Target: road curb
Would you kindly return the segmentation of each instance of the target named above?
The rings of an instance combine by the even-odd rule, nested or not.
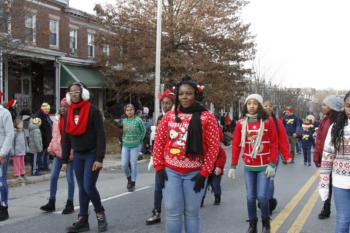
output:
[[[28,185],[46,181],[49,180],[50,180],[51,174],[52,173],[48,173],[38,176],[30,176],[26,177],[25,181],[22,181],[15,178],[16,179],[9,179],[8,182],[8,186],[11,187],[17,187],[23,185]],[[111,161],[110,159],[108,162],[104,164],[103,171],[105,171],[111,168],[121,168],[121,161],[119,160]],[[145,163],[149,161],[148,159],[142,159],[144,160],[140,160],[136,163],[140,164]],[[59,180],[60,179],[67,176],[66,175],[64,172],[60,172],[59,176]]]

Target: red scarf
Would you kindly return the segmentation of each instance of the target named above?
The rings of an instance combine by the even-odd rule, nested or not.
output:
[[[87,125],[89,118],[90,107],[90,103],[87,99],[86,101],[82,101],[78,103],[71,103],[68,107],[67,114],[66,133],[73,135],[81,135],[85,133],[87,129]],[[80,109],[79,115],[74,115],[74,110],[76,109]]]
[[[59,120],[59,129],[61,137],[62,138],[63,138],[64,130],[64,118],[61,114]]]

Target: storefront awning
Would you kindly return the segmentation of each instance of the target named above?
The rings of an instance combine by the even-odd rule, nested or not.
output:
[[[60,77],[60,88],[64,88],[68,87],[71,83],[76,82],[81,82],[85,84],[88,88],[105,88],[106,86],[104,78],[100,71],[99,71],[95,68],[83,66],[76,66],[64,64],[61,64]]]

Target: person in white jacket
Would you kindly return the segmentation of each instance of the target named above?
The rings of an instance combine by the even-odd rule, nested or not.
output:
[[[0,217],[0,221],[3,221],[9,218],[8,209],[8,194],[7,175],[8,163],[11,149],[13,144],[14,136],[14,128],[12,118],[10,112],[0,104]],[[2,102],[2,97],[4,93],[0,92],[0,103]]]
[[[324,201],[328,199],[330,191],[330,180],[332,180],[332,187],[334,196],[336,211],[336,233],[348,233],[350,228],[350,149],[350,92],[348,92],[344,99],[344,110],[340,112],[336,121],[336,122],[331,125],[328,131],[323,150],[320,172],[320,178],[319,191],[322,201]]]

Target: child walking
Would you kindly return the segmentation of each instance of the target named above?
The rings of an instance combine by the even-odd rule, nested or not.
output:
[[[226,161],[226,153],[224,149],[220,145],[219,150],[217,160],[216,160],[213,172],[209,175],[208,180],[203,196],[201,203],[201,207],[203,207],[206,194],[207,190],[210,185],[212,191],[214,194],[214,205],[220,205],[221,201],[221,180],[222,176],[224,173],[224,169]]]
[[[32,165],[32,167],[31,172],[33,176],[35,176],[39,175],[38,170],[38,153],[42,151],[43,146],[42,144],[42,140],[40,128],[41,122],[40,118],[32,118],[32,119],[29,124],[29,153],[33,154]]]
[[[27,143],[25,133],[23,127],[23,121],[19,119],[15,119],[15,132],[13,150],[13,158],[14,172],[14,176],[21,181],[23,181],[25,176],[26,171],[25,170],[25,163],[24,159],[27,151]]]
[[[313,141],[313,131],[311,128],[312,125],[311,124],[308,120],[305,120],[302,125],[302,130],[301,135],[302,145],[304,160],[304,165],[307,166],[311,166],[311,149],[314,142]]]
[[[243,118],[237,123],[233,138],[232,147],[232,159],[231,168],[228,173],[228,176],[233,179],[235,178],[235,170],[241,155],[244,163],[244,172],[247,194],[247,204],[249,220],[249,227],[247,233],[257,233],[257,214],[256,201],[258,200],[261,209],[262,219],[262,233],[270,233],[270,221],[268,197],[268,191],[270,180],[275,174],[275,169],[277,160],[278,140],[275,126],[272,118],[269,118],[263,107],[263,97],[258,94],[252,94],[246,98],[242,113]]]
[[[127,178],[127,190],[132,193],[135,189],[135,185],[137,173],[137,162],[139,154],[146,132],[146,130],[142,121],[139,117],[135,116],[135,107],[131,104],[127,104],[124,109],[126,114],[127,118],[123,120],[123,127],[122,148],[121,157],[122,168]]]

